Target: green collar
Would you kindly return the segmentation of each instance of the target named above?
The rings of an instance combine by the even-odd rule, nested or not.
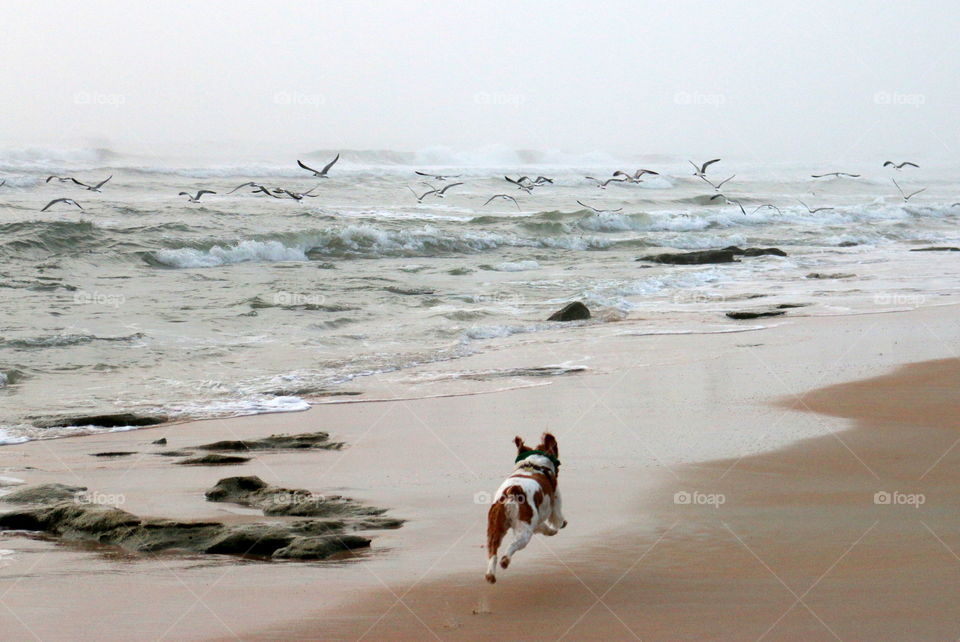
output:
[[[520,452],[515,460],[515,463],[519,463],[523,459],[531,455],[540,455],[546,457],[553,463],[556,470],[558,470],[560,465],[558,458],[551,454],[540,450],[525,450]]]

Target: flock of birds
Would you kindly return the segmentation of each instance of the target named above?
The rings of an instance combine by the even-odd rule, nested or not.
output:
[[[447,182],[462,176],[462,174],[434,174],[417,170],[416,175],[446,184],[438,186],[426,181],[420,181],[430,189],[419,193],[411,186],[406,186],[419,204],[429,197],[443,200],[450,189],[465,184],[461,182]],[[737,176],[734,174],[715,183],[708,175],[708,169],[722,159],[715,158],[698,165],[692,161],[688,161],[694,170],[693,175],[711,187],[716,193],[710,197],[711,201],[721,199],[727,205],[736,205],[744,215],[748,214],[741,201],[727,196],[720,189]],[[279,187],[270,187],[254,181],[248,181],[224,193],[231,194],[245,188],[250,188],[252,194],[261,194],[273,198],[299,201],[320,196],[313,193],[321,183],[306,191],[297,191]],[[640,168],[631,173],[624,170],[617,170],[608,178],[585,176],[585,180],[589,181],[603,191],[611,183],[635,184],[644,182],[644,176],[659,176],[659,172],[650,169]],[[555,183],[553,179],[545,176],[530,177],[522,176],[515,178],[503,176],[507,182],[526,194],[532,194],[535,189]],[[46,182],[71,183],[93,193],[102,193],[102,188],[112,179],[112,175],[97,183],[85,183],[72,176],[47,176]],[[341,159],[339,153],[319,171],[298,160],[297,165],[315,178],[328,179],[331,168]],[[178,196],[186,196],[190,203],[200,203],[202,196],[218,194],[213,190],[201,189],[193,193],[185,191],[179,192]],[[812,179],[833,178],[860,178],[860,174],[837,171],[811,175]],[[40,211],[46,211],[55,205],[62,204],[84,209],[77,200],[67,197],[52,199]],[[491,195],[482,206],[486,206],[499,198],[511,202],[520,210],[520,204],[515,196],[505,193]],[[896,162],[885,161],[883,167],[901,171],[906,167],[919,168],[919,164],[909,161]],[[905,203],[928,188],[926,187],[906,193],[895,179],[891,179]],[[611,210],[600,209],[577,200],[577,204],[598,214],[621,212],[622,208]],[[834,209],[829,207],[812,208],[802,201],[798,201],[811,214]],[[751,213],[767,208],[781,212],[776,205],[764,203],[753,209]]]

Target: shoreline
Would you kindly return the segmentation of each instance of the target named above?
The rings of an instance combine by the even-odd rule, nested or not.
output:
[[[435,589],[446,605],[425,617],[442,636],[466,637],[495,630],[505,615],[503,604],[543,580],[555,583],[559,623],[590,594],[563,566],[588,565],[581,574],[587,587],[601,586],[610,573],[622,574],[622,547],[642,552],[667,531],[675,491],[722,491],[707,478],[681,477],[744,456],[724,481],[740,480],[740,470],[770,476],[771,470],[753,470],[754,455],[806,447],[806,440],[848,429],[849,419],[828,417],[814,422],[769,404],[771,397],[812,390],[811,382],[836,384],[884,372],[905,362],[943,357],[943,348],[916,334],[920,326],[954,340],[958,335],[944,308],[873,318],[801,317],[761,332],[747,345],[742,334],[632,336],[620,333],[575,337],[549,344],[527,343],[470,357],[469,367],[519,367],[561,362],[584,363],[592,370],[552,378],[553,385],[481,395],[368,404],[327,404],[308,411],[195,422],[150,430],[28,443],[2,449],[16,462],[2,473],[35,482],[80,479],[94,491],[127,493],[124,509],[140,515],[222,520],[229,507],[207,505],[197,493],[223,476],[255,474],[274,484],[340,493],[390,510],[390,515],[410,520],[400,530],[374,534],[373,548],[351,560],[317,564],[269,564],[167,556],[118,562],[110,555],[2,534],[0,547],[15,550],[16,559],[0,570],[0,585],[16,581],[17,588],[4,602],[45,639],[78,609],[91,608],[109,591],[116,612],[91,625],[106,640],[139,632],[191,639],[227,637],[355,638],[383,612],[375,609],[388,590],[401,594],[422,578],[406,600],[412,604]],[[554,539],[536,538],[488,594],[482,584],[482,507],[473,502],[474,493],[492,492],[510,466],[513,434],[533,437],[548,428],[558,433],[565,469],[561,485],[571,526]],[[91,461],[94,450],[146,449],[144,443],[166,435],[172,448],[214,440],[323,429],[349,446],[341,453],[277,453],[238,467],[185,470],[147,455],[137,462]],[[67,573],[98,578],[99,590],[85,596],[45,580]],[[646,595],[655,587],[667,596],[677,569],[661,562]],[[414,618],[415,630],[392,616],[381,621],[393,634],[430,635]],[[155,606],[138,621],[117,616],[146,597]],[[0,625],[5,638],[20,639],[26,630],[16,621]],[[671,530],[654,550],[684,552]],[[830,369],[844,350],[851,350],[851,334],[859,337],[844,369]],[[706,536],[716,527],[711,514],[693,520]],[[730,494],[720,513],[736,508],[736,488]],[[704,566],[703,553],[687,553],[685,560]],[[382,385],[392,391],[411,385],[391,379]],[[594,627],[597,608],[577,626]],[[40,471],[10,471],[41,462]],[[673,490],[664,509],[664,486]],[[614,637],[630,634],[601,628]]]

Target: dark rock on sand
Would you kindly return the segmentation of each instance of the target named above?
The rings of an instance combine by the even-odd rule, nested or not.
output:
[[[124,457],[132,455],[137,453],[134,451],[106,451],[108,452],[92,453],[91,456],[105,458]]]
[[[170,457],[188,457],[194,455],[193,451],[179,450],[173,450],[169,451],[163,451],[154,454],[161,456]]]
[[[351,499],[336,495],[317,495],[309,491],[300,489],[288,489],[269,485],[258,477],[254,476],[223,478],[211,489],[206,492],[206,497],[209,501],[234,503],[259,509],[266,515],[277,516],[281,515],[307,517],[368,517],[381,515],[386,510],[361,505]]]
[[[129,413],[111,414],[56,418],[37,422],[38,426],[47,428],[54,427],[68,427],[91,426],[106,428],[111,428],[127,426],[149,426],[164,423],[168,418],[161,416],[142,416]]]
[[[916,248],[909,250],[912,252],[930,252],[934,251],[951,252],[960,252],[960,248],[952,246],[930,246],[932,247]]]
[[[276,559],[299,559],[303,560],[320,559],[325,559],[338,552],[370,546],[370,539],[355,535],[341,535],[339,536],[315,537],[307,538],[303,537],[295,539],[286,546],[273,552],[272,557]]]
[[[86,487],[70,486],[58,483],[49,483],[29,487],[14,491],[0,498],[6,502],[28,504],[49,504],[66,501],[73,501],[79,493],[86,491]]]
[[[785,310],[781,309],[771,309],[769,310],[741,311],[735,311],[727,312],[726,316],[732,319],[739,320],[779,316],[785,314]]]
[[[233,465],[245,463],[251,460],[252,458],[233,455],[224,455],[213,453],[203,456],[189,458],[175,463],[179,465],[206,465],[210,466],[223,465]]]
[[[151,445],[167,445],[167,439],[165,438],[161,438],[152,442],[151,441]]]
[[[561,309],[551,315],[547,320],[550,321],[560,321],[564,322],[568,321],[585,320],[590,318],[591,314],[586,305],[581,302],[577,301],[568,304]]]
[[[22,501],[45,504],[37,508],[0,513],[0,530],[27,530],[44,532],[63,541],[92,543],[118,547],[137,552],[182,551],[197,553],[239,555],[278,559],[320,560],[344,550],[370,546],[369,538],[347,533],[355,530],[398,527],[403,523],[400,519],[371,517],[384,512],[340,497],[318,498],[305,491],[291,491],[270,486],[255,477],[222,479],[214,490],[221,489],[223,496],[253,502],[280,502],[278,492],[294,497],[305,497],[318,505],[324,503],[336,507],[333,512],[342,513],[339,519],[310,519],[271,523],[252,523],[233,525],[212,521],[185,521],[143,518],[116,508],[73,501],[77,493],[86,489],[55,484],[36,486],[18,491]],[[10,494],[3,499],[10,501]]]
[[[857,275],[850,273],[823,273],[813,272],[806,275],[806,278],[811,279],[840,279],[853,278]]]
[[[211,451],[253,451],[299,449],[316,449],[339,450],[343,447],[343,442],[333,442],[329,440],[329,434],[325,432],[318,432],[293,435],[274,435],[258,440],[232,440],[220,441],[197,446],[195,448]]]

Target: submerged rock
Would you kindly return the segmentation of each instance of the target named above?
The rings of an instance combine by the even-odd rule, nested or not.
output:
[[[148,426],[160,424],[166,422],[168,418],[161,416],[142,416],[131,413],[118,413],[112,414],[56,418],[35,422],[38,426],[46,428],[59,427],[73,427],[90,426],[104,428],[112,428],[128,426]]]
[[[91,456],[105,458],[124,457],[132,455],[137,453],[134,451],[106,451],[108,452],[92,453]]]
[[[267,450],[305,449],[316,449],[339,450],[345,445],[341,442],[333,442],[329,440],[329,434],[325,432],[317,432],[292,435],[274,435],[258,440],[227,440],[196,446],[197,449],[212,451],[244,451]]]
[[[568,321],[585,320],[590,318],[591,314],[586,305],[581,302],[577,301],[568,304],[561,309],[551,315],[547,320],[550,321]]]
[[[653,255],[649,255],[637,258],[636,261],[648,261],[658,263],[684,265],[715,263],[722,263],[737,262],[736,255],[733,251],[726,249],[721,250],[703,250],[680,253],[664,253]]]
[[[840,279],[853,278],[857,275],[850,273],[823,273],[813,272],[807,274],[805,278],[812,279]]]
[[[167,439],[165,438],[161,438],[151,442],[151,445],[167,445]]]
[[[735,311],[727,312],[726,316],[732,319],[739,320],[778,316],[786,314],[784,309],[771,309],[769,310],[741,311]]]
[[[960,252],[960,248],[951,246],[930,246],[932,247],[916,248],[909,250],[912,252],[927,252],[932,251],[955,252]]]

